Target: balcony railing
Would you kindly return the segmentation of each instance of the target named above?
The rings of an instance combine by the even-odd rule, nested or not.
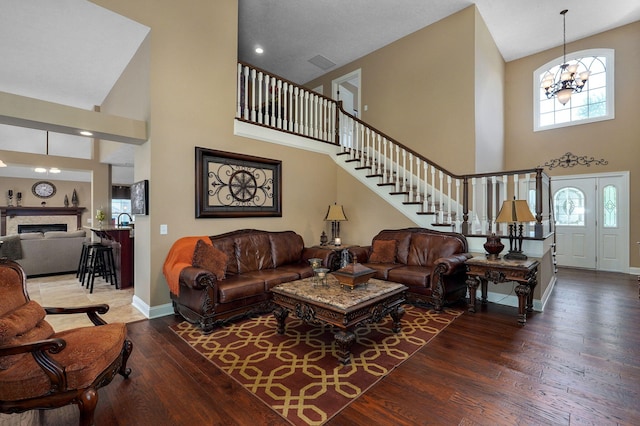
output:
[[[479,174],[459,175],[451,172],[343,110],[340,103],[289,81],[247,64],[238,63],[237,119],[337,146],[341,155],[357,170],[367,170],[367,178],[378,179],[377,186],[388,189],[388,197],[403,197],[402,205],[416,205],[416,215],[429,215],[431,226],[443,226],[468,235],[507,234],[507,225],[496,226],[495,220],[503,201],[514,198],[527,200],[536,218],[532,229],[526,229],[527,235],[538,238],[552,231],[550,185],[550,179],[540,168]]]

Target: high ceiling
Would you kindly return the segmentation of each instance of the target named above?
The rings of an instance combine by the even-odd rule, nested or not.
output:
[[[545,0],[527,1],[505,0],[386,0],[239,0],[239,18],[238,55],[239,59],[300,84],[305,83],[335,68],[348,63],[398,39],[440,20],[471,5],[476,5],[505,61],[510,61],[561,45],[563,34],[561,10],[567,9],[567,43],[626,24],[640,20],[640,0]],[[308,61],[319,55],[337,65],[325,70]],[[261,56],[254,52],[258,46],[265,50]]]
[[[562,44],[562,18],[559,11],[567,7],[567,38],[568,42],[640,20],[640,0],[538,0],[534,2],[507,0],[269,0],[239,0],[238,58],[298,83],[304,83],[452,14],[472,4],[476,5],[505,60],[510,61]],[[146,27],[102,8],[86,0],[0,0],[0,91],[88,109],[101,104],[149,31]],[[0,126],[0,149],[43,152],[42,136],[28,148],[29,138],[17,139]],[[117,165],[131,162],[131,149],[125,149],[108,161]],[[320,59],[331,67],[324,69],[308,62],[313,58]],[[261,56],[253,52],[258,45],[266,51]],[[61,142],[61,149],[77,144]],[[0,169],[0,177],[9,169]]]

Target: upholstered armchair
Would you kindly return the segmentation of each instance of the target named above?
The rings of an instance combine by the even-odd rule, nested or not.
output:
[[[0,262],[0,413],[17,413],[35,409],[49,409],[71,404],[78,405],[80,412],[80,425],[93,425],[94,413],[98,400],[97,389],[110,383],[117,373],[127,378],[131,370],[125,366],[133,345],[126,337],[126,325],[121,323],[107,324],[99,315],[108,312],[108,305],[71,308],[43,308],[36,302],[29,299],[24,271],[18,263],[2,258]],[[95,326],[83,327],[56,333],[44,319],[47,314],[67,314],[86,313]]]

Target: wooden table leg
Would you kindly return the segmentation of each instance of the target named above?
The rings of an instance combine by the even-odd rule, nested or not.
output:
[[[515,292],[518,297],[518,323],[524,326],[526,322],[527,303],[529,294],[530,294],[531,290],[528,284],[524,284],[520,283],[515,288]]]
[[[481,292],[482,296],[481,303],[483,305],[487,305],[488,303],[488,279],[479,277],[481,284]]]
[[[390,313],[390,315],[393,321],[392,331],[395,333],[399,333],[401,330],[401,324],[400,326],[401,319],[405,312],[404,308],[400,305],[397,305],[396,309],[392,310]]]
[[[289,310],[286,309],[280,306],[279,306],[274,309],[273,314],[277,321],[277,333],[282,335],[283,333],[284,335],[285,327],[285,321],[287,317],[289,314]]]
[[[479,278],[475,276],[468,276],[466,283],[468,287],[469,291],[469,300],[468,311],[474,314],[475,310],[476,296],[477,288],[479,284]]]
[[[352,345],[355,340],[355,335],[353,332],[346,330],[341,330],[336,332],[334,337],[337,345],[337,354],[340,362],[344,365],[350,364],[351,358],[351,354],[350,349]]]

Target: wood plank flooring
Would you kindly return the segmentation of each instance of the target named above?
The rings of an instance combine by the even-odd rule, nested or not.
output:
[[[564,269],[559,272],[555,290],[543,313],[531,313],[525,328],[517,325],[515,308],[492,304],[473,314],[465,313],[426,346],[327,423],[332,425],[640,425],[640,302],[636,277],[628,275]],[[128,381],[116,376],[113,383],[100,390],[96,421],[98,425],[273,425],[287,424],[282,418],[197,353],[167,328],[178,320],[171,316],[129,323],[129,334],[135,346],[129,364],[133,371]],[[47,412],[43,424],[75,424],[75,408]]]

